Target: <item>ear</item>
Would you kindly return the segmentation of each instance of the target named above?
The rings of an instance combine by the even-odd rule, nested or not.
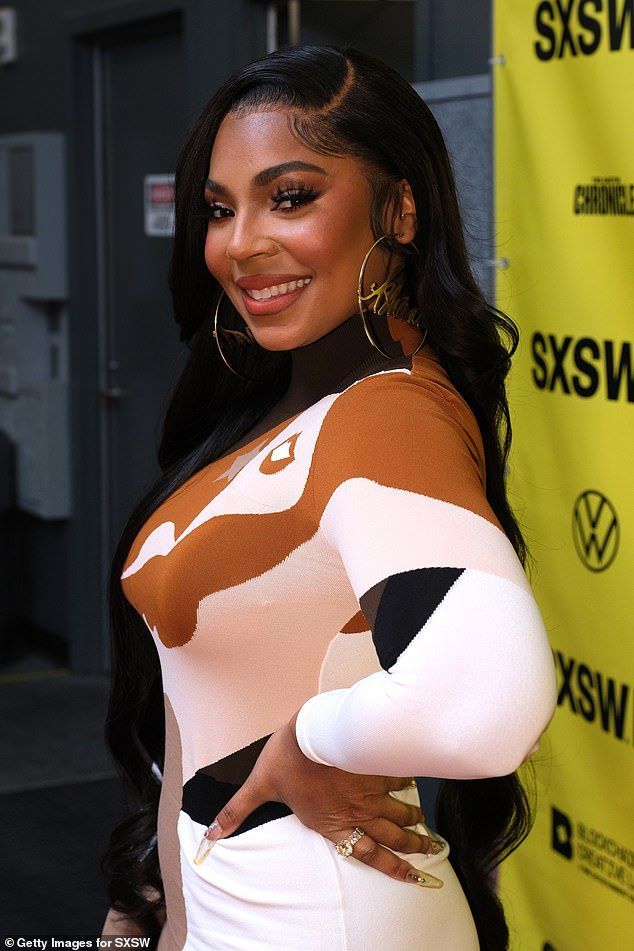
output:
[[[402,232],[402,237],[395,239],[403,244],[407,244],[414,240],[417,232],[417,223],[416,208],[411,188],[407,179],[403,179],[400,184],[401,190],[401,195],[400,206],[398,210],[399,214],[395,222],[395,226],[394,231]]]

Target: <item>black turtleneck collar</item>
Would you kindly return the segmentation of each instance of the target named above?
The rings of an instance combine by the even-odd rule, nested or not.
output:
[[[368,341],[359,312],[354,313],[335,328],[308,344],[291,350],[292,364],[291,380],[288,391],[283,398],[284,410],[290,413],[298,412],[316,402],[329,393],[338,392],[354,381],[370,373],[385,369],[411,366],[411,358],[404,355],[400,344],[391,338],[386,322],[373,317],[368,319],[380,345],[388,353],[393,354],[393,359],[387,359]]]

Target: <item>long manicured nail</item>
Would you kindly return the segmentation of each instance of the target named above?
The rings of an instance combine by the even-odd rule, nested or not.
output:
[[[446,843],[442,838],[432,831],[430,829],[425,836],[432,841],[427,851],[433,854],[438,854],[446,847]]]
[[[207,857],[213,846],[213,842],[210,843],[208,839],[203,836],[193,860],[195,864],[200,865]]]
[[[435,854],[439,854],[445,847],[445,843],[435,838],[431,838],[431,843],[427,851],[428,853]]]
[[[407,879],[417,884],[422,887],[439,888],[443,886],[444,882],[438,878],[429,874],[428,872],[412,871],[407,873]]]
[[[215,843],[222,833],[221,825],[215,819],[204,833],[193,860],[195,864],[202,864],[209,854]]]
[[[214,842],[221,836],[222,832],[222,828],[216,818],[208,827],[203,836],[208,839],[210,842]]]

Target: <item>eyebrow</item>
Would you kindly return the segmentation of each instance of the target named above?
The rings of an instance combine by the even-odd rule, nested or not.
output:
[[[266,185],[281,175],[287,172],[296,170],[317,172],[326,175],[329,173],[323,168],[314,164],[303,161],[297,160],[283,163],[267,168],[257,173],[252,180],[252,184],[257,187],[261,187]],[[207,179],[205,183],[205,188],[215,191],[219,194],[227,195],[228,191],[225,187],[216,182],[211,179]]]

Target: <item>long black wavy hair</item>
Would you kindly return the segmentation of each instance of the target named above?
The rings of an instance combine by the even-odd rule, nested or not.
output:
[[[162,681],[158,655],[144,622],[123,595],[120,578],[131,543],[152,512],[193,474],[225,453],[277,403],[290,385],[291,354],[250,345],[240,350],[240,371],[266,382],[252,383],[239,379],[224,366],[212,337],[213,315],[220,288],[204,263],[206,221],[199,212],[213,141],[224,116],[269,108],[286,110],[293,135],[321,154],[348,155],[363,159],[371,189],[371,225],[377,239],[381,235],[385,209],[399,198],[398,183],[404,178],[410,183],[421,227],[415,239],[419,254],[407,257],[407,291],[422,313],[431,343],[454,385],[469,403],[477,419],[485,447],[488,500],[525,569],[530,555],[506,496],[506,464],[511,442],[511,423],[504,382],[520,339],[518,328],[508,316],[485,300],[470,267],[451,164],[439,126],[424,101],[394,69],[350,46],[300,45],[275,51],[235,72],[207,103],[189,133],[180,154],[175,175],[175,232],[169,280],[176,323],[190,353],[164,413],[159,459],[162,474],[133,510],[114,552],[109,585],[112,675],[105,741],[137,801],[134,809],[114,829],[101,865],[108,877],[110,903],[157,937],[163,898],[156,843],[157,809],[165,741]],[[442,780],[436,804],[436,829],[452,843],[452,863],[471,907],[483,951],[507,949],[509,929],[493,884],[494,870],[527,836],[535,819],[531,798],[516,772],[507,776],[473,780]],[[222,325],[239,329],[244,324],[232,306]],[[534,780],[531,762],[525,766]]]

